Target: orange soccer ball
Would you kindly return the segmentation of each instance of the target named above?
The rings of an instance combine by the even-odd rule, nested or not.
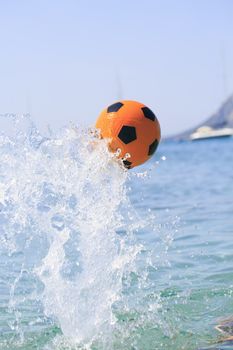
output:
[[[111,105],[102,111],[96,122],[96,128],[100,130],[100,136],[103,138],[109,139],[109,148],[112,152],[116,152],[119,158],[123,160],[125,167],[129,169],[139,165],[147,161],[155,152],[159,143],[161,135],[159,123],[154,113],[150,109],[140,102],[126,100],[117,102]]]

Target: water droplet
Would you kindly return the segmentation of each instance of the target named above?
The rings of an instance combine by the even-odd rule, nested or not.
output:
[[[115,154],[117,155],[115,156],[119,156],[121,154],[122,150],[119,148],[118,148]]]
[[[65,226],[63,217],[61,215],[57,214],[55,214],[51,219],[52,227],[58,230],[58,231],[62,231],[63,230]]]

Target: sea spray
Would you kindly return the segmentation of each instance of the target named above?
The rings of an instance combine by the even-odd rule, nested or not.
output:
[[[158,282],[157,275],[159,266],[169,266],[167,251],[172,241],[175,228],[174,219],[169,218],[170,225],[158,223],[158,217],[149,208],[137,211],[129,198],[133,191],[135,204],[143,200],[140,190],[141,182],[148,177],[145,173],[129,172],[115,159],[115,155],[108,152],[105,142],[95,137],[95,131],[81,129],[71,125],[54,134],[51,129],[43,136],[32,122],[29,116],[6,115],[1,117],[10,124],[6,131],[0,134],[0,187],[1,261],[5,261],[0,266],[2,279],[0,287],[2,291],[1,304],[6,315],[0,323],[0,328],[4,333],[4,340],[0,340],[0,349],[30,349],[34,347],[45,350],[50,349],[143,349],[148,329],[155,335],[160,328],[169,337],[173,332],[164,314],[162,301],[157,286]],[[156,337],[150,340],[152,348],[156,343]],[[139,182],[130,190],[134,178]]]
[[[82,131],[73,126],[64,129],[59,136],[49,135],[42,137],[28,116],[19,117],[5,116],[14,122],[13,135],[2,134],[0,146],[1,162],[1,241],[6,253],[9,257],[19,253],[19,264],[15,270],[9,293],[9,311],[15,315],[14,328],[22,341],[24,332],[28,330],[24,322],[20,320],[19,307],[30,300],[41,302],[44,315],[53,319],[60,326],[64,336],[77,343],[89,342],[97,337],[100,332],[108,332],[117,320],[113,312],[113,307],[121,297],[123,286],[122,282],[134,269],[134,262],[142,247],[134,242],[133,234],[132,218],[125,222],[130,206],[126,193],[127,171],[114,160],[103,141],[97,140],[89,131]],[[21,295],[21,289],[26,280],[25,294]]]

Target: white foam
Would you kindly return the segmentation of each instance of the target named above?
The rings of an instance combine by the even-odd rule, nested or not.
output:
[[[124,219],[121,213],[127,203],[125,183],[127,178],[127,172],[114,161],[104,142],[96,139],[87,132],[71,127],[65,129],[58,137],[42,137],[34,127],[30,126],[27,136],[22,132],[13,138],[3,137],[1,145],[1,156],[2,162],[1,175],[4,179],[0,189],[1,200],[8,218],[6,226],[8,248],[12,255],[13,251],[23,251],[24,263],[43,282],[43,292],[38,295],[44,306],[44,312],[48,317],[53,317],[60,326],[64,335],[75,342],[87,342],[113,326],[116,320],[112,310],[113,305],[121,296],[123,276],[133,268],[134,261],[140,247],[134,244],[130,245],[130,237],[126,235],[122,236],[117,233],[124,224]],[[9,247],[9,242],[15,246]]]

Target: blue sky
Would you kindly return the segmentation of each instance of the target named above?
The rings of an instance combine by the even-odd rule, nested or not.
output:
[[[67,0],[0,0],[0,113],[30,113],[39,126],[50,125],[55,128],[66,124],[70,121],[84,125],[93,124],[100,111],[107,105],[118,99],[134,99],[145,103],[156,113],[161,123],[163,134],[167,135],[181,131],[198,123],[215,111],[226,97],[233,92],[233,0],[120,0],[116,1],[106,0],[91,1]]]

